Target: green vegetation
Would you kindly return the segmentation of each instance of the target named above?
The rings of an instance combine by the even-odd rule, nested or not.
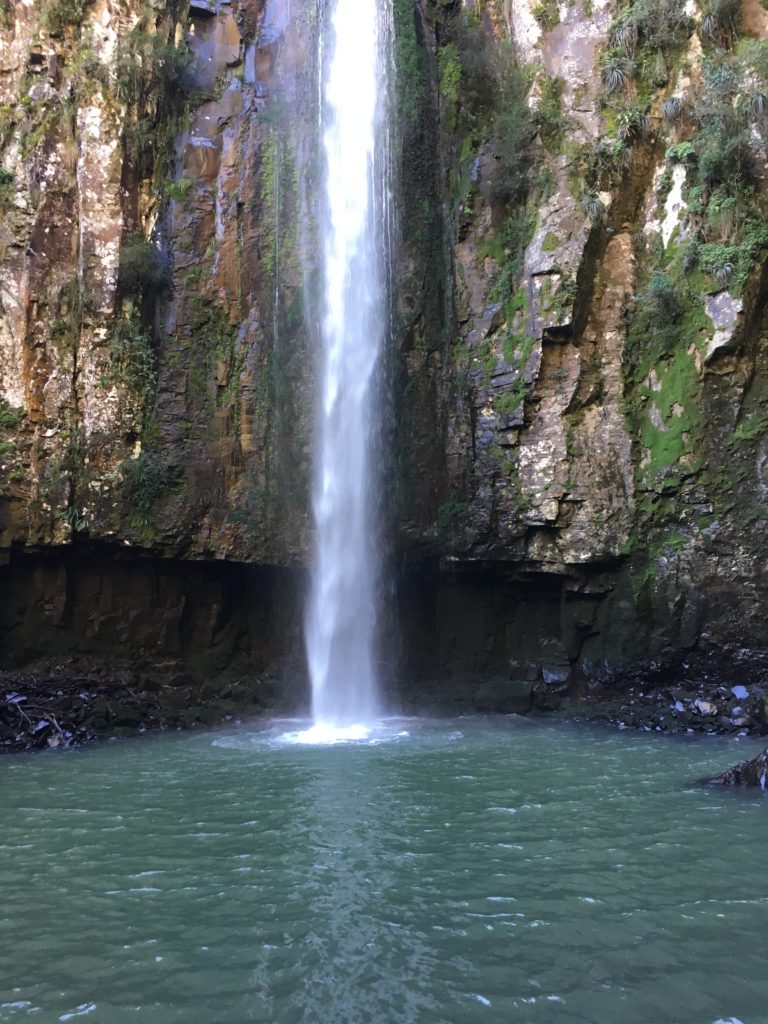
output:
[[[536,0],[531,9],[531,12],[538,23],[543,32],[549,31],[556,27],[560,22],[559,11],[557,0]]]
[[[553,252],[557,250],[559,243],[557,235],[549,230],[545,236],[542,243],[542,251],[547,252]]]
[[[494,404],[497,411],[503,414],[512,414],[521,406],[525,399],[526,388],[525,381],[525,369],[534,347],[535,340],[521,330],[508,326],[502,345],[504,357],[508,365],[518,371],[514,383],[497,398]],[[508,320],[508,325],[514,322]]]
[[[4,205],[8,203],[13,196],[15,188],[15,181],[13,173],[0,168],[0,204]]]
[[[685,0],[636,0],[623,6],[610,27],[609,36],[612,46],[633,57],[643,50],[653,55],[673,51],[685,41],[690,31],[691,20],[686,11]]]
[[[426,94],[429,69],[426,53],[419,40],[416,28],[416,8],[413,0],[394,0],[393,8],[395,39],[395,63],[397,70],[396,90],[399,118],[412,126],[419,121]]]
[[[157,247],[139,235],[130,235],[125,240],[120,250],[119,265],[119,287],[124,298],[136,298],[145,299],[154,297],[165,291],[170,286],[170,275],[168,267]]]
[[[194,190],[195,186],[195,182],[186,176],[178,179],[162,182],[161,191],[162,198],[185,204]]]
[[[26,414],[22,409],[12,407],[4,403],[0,402],[0,429],[9,430],[13,430],[17,428],[24,418]]]
[[[73,98],[79,103],[86,102],[98,91],[102,91],[109,96],[110,82],[109,69],[101,60],[86,40],[81,40],[70,67]]]
[[[642,458],[637,478],[641,488],[656,488],[662,480],[666,488],[700,467],[702,452],[703,415],[700,398],[700,353],[713,329],[701,299],[684,282],[683,253],[676,253],[667,267],[652,270],[644,287],[637,295],[629,316],[625,360],[625,390],[628,420],[641,446]]]
[[[669,147],[666,154],[668,159],[674,163],[680,163],[686,166],[691,166],[695,164],[696,160],[696,150],[693,144],[689,141],[685,141]]]
[[[94,0],[54,0],[54,2],[48,5],[44,13],[42,21],[43,28],[52,36],[61,36],[68,27],[78,26],[82,21],[87,7]]]
[[[525,73],[511,60],[503,68],[500,74],[498,108],[493,126],[493,134],[497,143],[499,170],[491,186],[493,200],[500,205],[507,207],[521,203],[526,199],[534,174],[531,158],[531,148],[536,132],[536,124],[527,102],[529,83]]]
[[[577,155],[572,176],[584,197],[619,185],[632,161],[633,147],[648,133],[650,108],[658,90],[669,81],[671,68],[680,55],[691,30],[691,19],[685,9],[685,0],[635,0],[621,7],[609,30],[607,45],[600,64],[603,93],[602,102],[607,134],[595,147],[585,149]],[[683,114],[682,104],[670,98],[664,108],[668,120],[678,120]],[[594,223],[603,219],[596,208],[587,211]]]
[[[159,500],[180,485],[183,475],[181,467],[170,465],[162,461],[155,454],[143,453],[136,459],[125,460],[121,465],[123,498],[137,511],[141,525],[146,525],[153,508]]]
[[[434,528],[435,535],[442,543],[452,543],[456,541],[459,528],[459,521],[467,506],[466,502],[451,499],[441,504],[436,513]]]
[[[598,195],[593,191],[584,193],[580,199],[580,205],[593,224],[599,224],[605,219],[606,209],[605,205]]]
[[[621,49],[612,49],[606,53],[601,64],[601,78],[605,86],[610,93],[625,91],[634,79],[636,68],[633,60]]]
[[[514,210],[506,217],[498,234],[494,240],[496,244],[497,260],[501,267],[501,272],[491,292],[492,300],[505,302],[516,288],[523,264],[526,249],[534,234],[536,225],[536,212],[527,205]]]
[[[195,341],[195,349],[199,356],[199,363],[204,367],[203,375],[198,378],[191,372],[193,387],[204,402],[209,401],[204,382],[211,379],[213,363],[222,363],[223,375],[216,393],[216,402],[219,407],[227,405],[236,394],[245,351],[237,346],[237,328],[231,325],[221,308],[198,296],[192,301],[193,315],[190,325],[190,332]],[[271,367],[276,372],[278,367]]]
[[[727,48],[731,45],[736,34],[739,15],[739,5],[738,0],[707,0],[700,26],[700,35],[704,41],[722,48]]]
[[[119,383],[140,400],[145,407],[154,394],[157,374],[156,356],[149,331],[142,324],[138,314],[134,309],[130,315],[113,321],[108,338],[110,362],[109,371],[105,378],[105,383]]]
[[[440,79],[440,91],[444,102],[448,104],[457,104],[459,100],[459,92],[462,70],[458,46],[452,42],[440,48],[438,55],[438,64]]]
[[[562,96],[563,92],[563,80],[557,76],[543,76],[539,86],[541,94],[536,113],[541,141],[549,152],[555,154],[560,153],[567,124],[563,112]]]
[[[125,108],[124,134],[126,153],[142,177],[153,174],[160,181],[171,178],[173,166],[173,142],[184,121],[189,104],[193,97],[187,73],[192,56],[186,46],[176,47],[171,36],[158,32],[149,32],[141,21],[122,42],[115,63],[115,96]]]
[[[670,162],[683,164],[687,170],[685,195],[692,238],[685,255],[687,273],[696,268],[710,281],[709,289],[727,286],[737,292],[743,289],[762,252],[768,247],[765,200],[761,188],[757,151],[768,142],[768,123],[761,98],[768,92],[768,42],[748,39],[730,51],[718,49],[702,61],[702,81],[693,98],[691,113],[696,129],[690,138],[669,147],[667,157]]]

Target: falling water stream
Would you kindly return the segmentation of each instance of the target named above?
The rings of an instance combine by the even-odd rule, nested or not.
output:
[[[313,502],[317,537],[315,563],[307,622],[307,648],[312,690],[314,736],[358,736],[368,729],[379,713],[375,659],[378,578],[376,436],[381,416],[379,368],[386,329],[387,222],[389,206],[387,124],[389,12],[387,0],[331,0],[325,21],[327,37],[322,43],[321,132],[324,164],[323,205],[321,221],[323,273],[322,371],[319,449]]]

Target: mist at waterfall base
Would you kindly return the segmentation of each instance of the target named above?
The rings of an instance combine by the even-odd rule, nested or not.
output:
[[[768,828],[765,800],[690,783],[756,751],[760,741],[674,739],[513,718],[401,721],[391,741],[312,746],[284,742],[285,723],[223,732],[156,735],[60,754],[0,760],[1,1021],[43,1024],[84,1019],[100,1024],[708,1024],[730,1021],[766,1024],[768,977],[765,967],[768,901],[762,881]]]
[[[324,198],[321,218],[323,297],[320,435],[313,502],[317,539],[306,630],[306,644],[312,691],[313,727],[303,735],[308,742],[365,738],[380,713],[375,662],[379,562],[378,481],[375,438],[381,416],[379,371],[387,321],[386,254],[389,182],[388,178],[387,123],[388,9],[380,0],[335,0],[329,5],[323,43],[321,113]]]

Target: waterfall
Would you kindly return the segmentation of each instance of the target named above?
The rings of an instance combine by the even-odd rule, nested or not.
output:
[[[313,501],[317,543],[305,635],[312,688],[312,712],[316,727],[337,730],[373,723],[379,712],[376,655],[380,561],[377,439],[382,417],[381,355],[389,324],[387,288],[390,202],[388,129],[389,57],[391,26],[390,0],[327,0],[321,67],[321,131],[324,166],[321,222],[323,287],[321,334],[322,372],[318,443]]]

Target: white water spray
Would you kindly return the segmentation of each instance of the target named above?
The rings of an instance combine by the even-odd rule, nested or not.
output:
[[[387,292],[389,192],[387,129],[389,0],[328,0],[330,18],[322,73],[321,122],[324,161],[322,367],[319,453],[313,503],[318,539],[307,623],[307,649],[312,688],[313,733],[360,737],[360,727],[370,726],[379,714],[375,657],[379,560],[376,443],[381,414],[379,367],[388,324]]]

